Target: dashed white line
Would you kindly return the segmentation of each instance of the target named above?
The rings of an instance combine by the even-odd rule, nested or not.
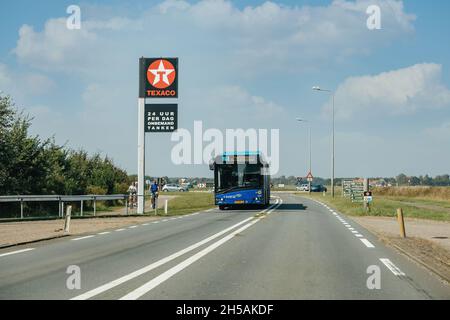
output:
[[[85,300],[95,296],[119,285],[146,273],[175,259],[213,240],[246,223],[255,218],[251,217],[238,223],[215,234],[198,242],[193,244],[186,248],[172,254],[167,257],[153,263],[147,266],[105,284],[73,298],[70,300]]]
[[[149,224],[150,223],[146,223],[142,224],[142,226],[148,226]]]
[[[86,236],[77,238],[71,239],[73,241],[77,241],[86,239],[94,237],[94,235],[88,235],[90,236]]]
[[[114,231],[119,232],[126,230],[124,228],[121,228]]]
[[[132,229],[137,228],[137,225],[132,225],[134,226],[130,226],[127,228]]]
[[[0,253],[0,257],[1,257],[17,254],[30,251],[36,249],[34,248],[28,248],[26,249],[25,249],[9,252],[1,254]]]
[[[355,234],[360,233],[358,231],[354,230],[350,231]]]
[[[364,236],[358,233],[354,235],[357,236],[355,237],[361,238]]]
[[[397,266],[388,259],[386,258],[380,258],[380,260],[394,275],[399,276],[405,276],[405,273],[400,270]]]
[[[156,221],[151,223],[156,224],[160,222],[161,221]]]
[[[364,238],[361,238],[363,239],[359,239],[369,248],[373,248],[375,247],[371,242]]]
[[[96,235],[103,235],[111,233],[109,232],[111,231],[107,231],[105,232],[101,232]]]

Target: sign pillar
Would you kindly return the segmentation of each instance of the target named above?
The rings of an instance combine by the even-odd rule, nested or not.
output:
[[[137,211],[138,214],[144,214],[145,209],[145,187],[144,183],[145,171],[145,133],[144,129],[145,115],[145,98],[139,98],[138,101],[138,185],[137,198],[138,202]]]

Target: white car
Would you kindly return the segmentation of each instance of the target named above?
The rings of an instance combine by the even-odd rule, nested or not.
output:
[[[296,190],[299,191],[309,191],[309,185],[307,184],[303,184],[301,185],[296,187]]]
[[[187,188],[188,187],[183,187],[177,184],[167,184],[163,186],[162,191],[165,192],[183,192],[188,191]]]

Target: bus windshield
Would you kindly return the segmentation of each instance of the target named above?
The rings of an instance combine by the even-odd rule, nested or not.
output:
[[[229,191],[233,189],[250,188],[260,188],[263,184],[263,177],[261,174],[261,166],[258,164],[242,164],[237,163],[233,164],[223,164],[218,166],[216,173],[217,174],[216,181],[216,192],[224,192]]]

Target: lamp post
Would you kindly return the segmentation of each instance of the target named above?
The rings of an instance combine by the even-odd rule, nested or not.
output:
[[[303,122],[308,123],[309,142],[309,173],[313,172],[312,171],[312,152],[311,133],[311,126],[309,121],[305,119],[300,118],[296,118],[297,121],[299,122]],[[309,193],[311,193],[311,181],[308,181],[309,187]]]
[[[331,94],[332,98],[332,144],[331,149],[332,147],[331,154],[331,194],[333,198],[335,194],[334,189],[335,164],[335,95],[333,91],[331,90],[323,89],[318,86],[314,86],[312,89],[316,91],[325,92]]]

